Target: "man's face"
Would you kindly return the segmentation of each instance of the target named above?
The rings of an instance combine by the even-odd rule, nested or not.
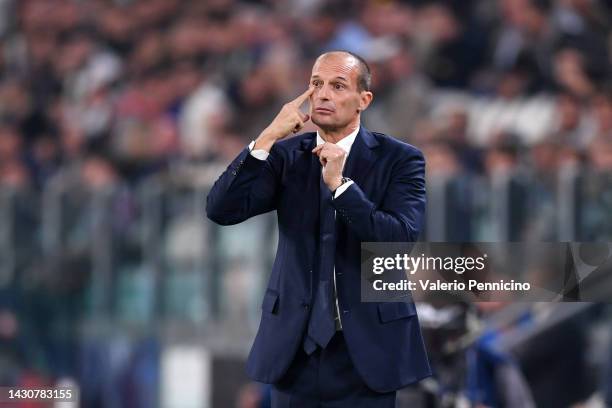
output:
[[[310,83],[315,89],[311,97],[311,110],[310,115],[313,122],[322,129],[334,130],[343,128],[356,120],[360,111],[366,108],[371,98],[367,94],[372,95],[368,92],[360,92],[358,88],[358,82],[359,66],[354,57],[344,54],[328,54],[318,59],[313,67]]]

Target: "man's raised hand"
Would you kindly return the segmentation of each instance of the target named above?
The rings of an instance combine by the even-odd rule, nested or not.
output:
[[[292,133],[296,133],[302,129],[305,123],[310,119],[309,115],[301,112],[300,108],[309,98],[315,88],[311,86],[302,94],[295,99],[285,104],[277,115],[267,128],[260,134],[256,141],[255,149],[261,149],[269,151],[274,143]]]

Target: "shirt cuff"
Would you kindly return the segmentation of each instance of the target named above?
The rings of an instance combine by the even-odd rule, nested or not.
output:
[[[355,181],[351,180],[347,182],[346,182],[336,189],[334,196],[334,199],[340,196],[346,189],[353,184],[355,183],[353,182]]]
[[[252,141],[248,146],[251,155],[255,158],[263,161],[267,160],[268,157],[270,153],[262,149],[258,149],[254,150],[253,149],[255,145],[255,141]]]

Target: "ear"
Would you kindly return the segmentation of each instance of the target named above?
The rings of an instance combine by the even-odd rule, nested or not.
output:
[[[363,112],[369,106],[373,99],[373,93],[370,91],[361,91],[360,96],[359,111]]]

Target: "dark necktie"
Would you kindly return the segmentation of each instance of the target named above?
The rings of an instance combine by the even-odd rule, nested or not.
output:
[[[308,329],[304,344],[304,349],[308,355],[315,351],[317,346],[325,348],[335,333],[336,329],[334,317],[333,288],[333,274],[335,258],[336,238],[334,209],[331,204],[332,197],[331,192],[324,182],[321,175],[320,182],[320,198],[319,259],[317,289],[308,325]]]

